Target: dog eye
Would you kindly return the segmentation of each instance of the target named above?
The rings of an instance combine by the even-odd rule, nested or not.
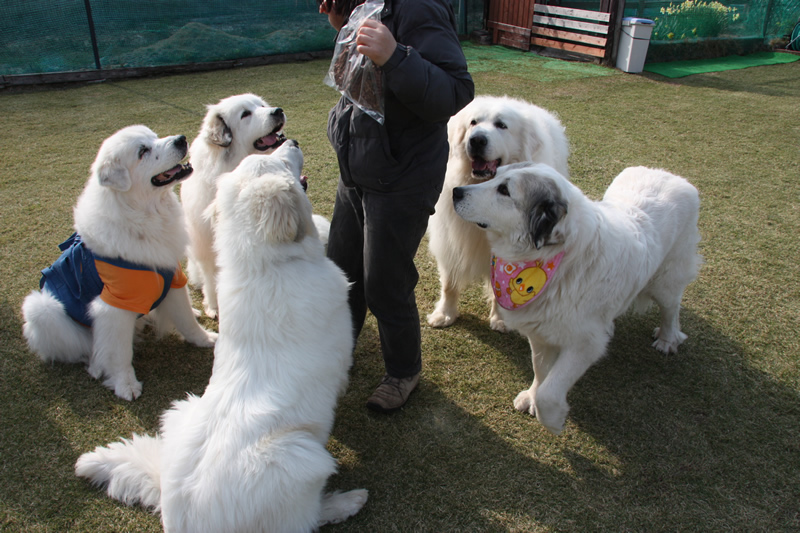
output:
[[[146,146],[140,146],[138,153],[138,158],[141,159],[147,154],[150,152],[150,148]]]
[[[499,121],[495,123],[495,127],[503,130],[507,129],[507,125],[503,122]]]
[[[510,196],[510,194],[508,189],[505,183],[501,184],[497,187],[497,192],[502,195],[505,196]]]
[[[477,121],[475,120],[471,120],[470,125],[473,126],[477,125]]]
[[[241,118],[242,119],[243,119],[247,117],[252,115],[252,112],[248,110],[246,110],[242,113]]]

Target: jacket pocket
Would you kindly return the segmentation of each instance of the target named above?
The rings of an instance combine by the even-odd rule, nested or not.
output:
[[[350,173],[354,181],[360,185],[372,188],[383,188],[397,180],[402,176],[402,169],[392,152],[391,142],[386,128],[360,110],[355,109],[350,123],[348,163]]]

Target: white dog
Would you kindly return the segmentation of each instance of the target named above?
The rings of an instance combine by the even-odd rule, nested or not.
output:
[[[488,280],[490,251],[485,235],[475,226],[467,223],[457,216],[453,210],[452,193],[453,188],[491,179],[499,166],[527,161],[547,163],[567,177],[569,148],[563,126],[555,115],[530,103],[506,97],[481,96],[476,98],[448,122],[450,153],[443,190],[430,222],[429,248],[437,263],[442,293],[432,313],[428,315],[428,323],[434,327],[447,327],[458,318],[458,301],[460,293],[472,282],[478,279]],[[504,332],[505,327],[498,314],[496,303],[492,301],[490,324],[493,329]]]
[[[185,136],[160,138],[145,126],[130,126],[119,131],[104,141],[91,170],[91,175],[74,209],[74,225],[77,233],[61,245],[62,255],[54,265],[42,271],[41,292],[34,291],[25,299],[22,309],[25,321],[23,331],[29,346],[43,361],[88,362],[88,372],[125,400],[133,400],[141,394],[142,385],[136,378],[132,365],[132,347],[137,317],[149,313],[148,318],[159,330],[169,330],[173,324],[189,342],[202,347],[212,347],[217,334],[202,329],[193,315],[185,278],[178,262],[184,257],[187,239],[182,210],[172,186],[192,174],[192,167],[180,163],[188,151]]]
[[[181,186],[180,196],[185,211],[190,240],[188,251],[187,269],[191,285],[202,287],[204,298],[204,312],[214,319],[218,312],[216,292],[216,266],[213,245],[213,222],[203,214],[214,200],[219,176],[235,169],[246,156],[258,153],[271,153],[285,140],[282,131],[287,119],[282,108],[271,107],[261,98],[251,93],[227,97],[214,105],[209,106],[197,138],[193,141],[190,150],[190,161],[195,170],[195,178]]]
[[[553,434],[562,431],[568,410],[567,393],[588,368],[603,356],[614,329],[614,320],[632,306],[639,311],[655,300],[661,311],[661,326],[655,330],[653,347],[665,353],[675,352],[687,336],[680,331],[679,312],[684,289],[696,276],[702,261],[697,251],[699,198],[697,191],[688,181],[665,171],[639,167],[625,169],[611,184],[600,203],[588,200],[578,188],[551,167],[540,164],[517,164],[501,169],[492,181],[454,189],[453,198],[457,214],[486,231],[494,255],[492,261],[492,286],[505,323],[529,338],[535,377],[530,388],[521,392],[513,402],[516,409],[534,414]]]
[[[210,382],[203,396],[177,402],[162,416],[160,437],[138,436],[83,454],[76,463],[76,474],[106,487],[109,495],[128,504],[138,503],[160,511],[166,532],[311,531],[323,524],[342,521],[359,511],[367,499],[367,490],[323,494],[326,480],[337,468],[326,448],[338,395],[345,390],[352,350],[351,320],[347,302],[348,283],[343,273],[325,256],[313,222],[310,204],[298,181],[303,155],[294,141],[288,141],[273,154],[248,156],[235,171],[221,178],[216,203],[219,266],[220,333]]]

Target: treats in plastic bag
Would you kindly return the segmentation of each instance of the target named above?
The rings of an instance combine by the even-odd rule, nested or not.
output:
[[[357,6],[352,12],[346,25],[341,28],[337,38],[332,60],[327,74],[324,80],[325,84],[338,90],[358,107],[381,124],[384,120],[384,115],[382,91],[382,74],[376,65],[368,58],[356,50],[356,37],[357,31],[363,21],[368,19],[372,19],[380,22],[380,14],[383,9],[383,1],[368,0],[363,4]]]

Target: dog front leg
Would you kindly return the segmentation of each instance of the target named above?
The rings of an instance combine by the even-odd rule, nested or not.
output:
[[[536,408],[535,403],[536,391],[548,374],[558,356],[558,348],[546,344],[542,342],[538,342],[529,337],[528,338],[531,349],[532,366],[534,373],[534,378],[530,388],[522,391],[518,394],[514,401],[514,406],[518,411],[527,412],[532,415],[536,415]]]
[[[431,327],[442,328],[452,325],[459,316],[458,309],[458,301],[461,291],[459,286],[451,280],[450,276],[444,273],[440,277],[441,290],[439,302],[438,300],[433,311],[427,317],[428,323]]]
[[[490,294],[491,309],[490,312],[490,325],[491,329],[502,333],[506,332],[507,328],[501,315],[499,311],[499,305],[496,299],[493,294]],[[490,292],[492,291],[491,285],[489,288]]]
[[[197,321],[192,309],[188,290],[185,286],[181,288],[172,288],[156,310],[156,316],[160,315],[172,322],[180,334],[189,342],[200,347],[213,347],[217,338],[217,333],[205,330]]]
[[[121,398],[130,401],[140,397],[142,390],[142,383],[137,380],[132,364],[133,351],[132,347],[136,321],[139,314],[134,312],[110,306],[104,302],[98,297],[91,303],[90,310],[93,320],[92,332],[93,336],[93,347],[88,372],[96,379],[104,379],[103,384]]]
[[[537,419],[551,432],[558,435],[563,429],[569,408],[567,401],[567,394],[572,387],[595,362],[601,358],[604,353],[608,337],[601,339],[586,339],[562,348],[549,371],[535,390],[535,407]]]

